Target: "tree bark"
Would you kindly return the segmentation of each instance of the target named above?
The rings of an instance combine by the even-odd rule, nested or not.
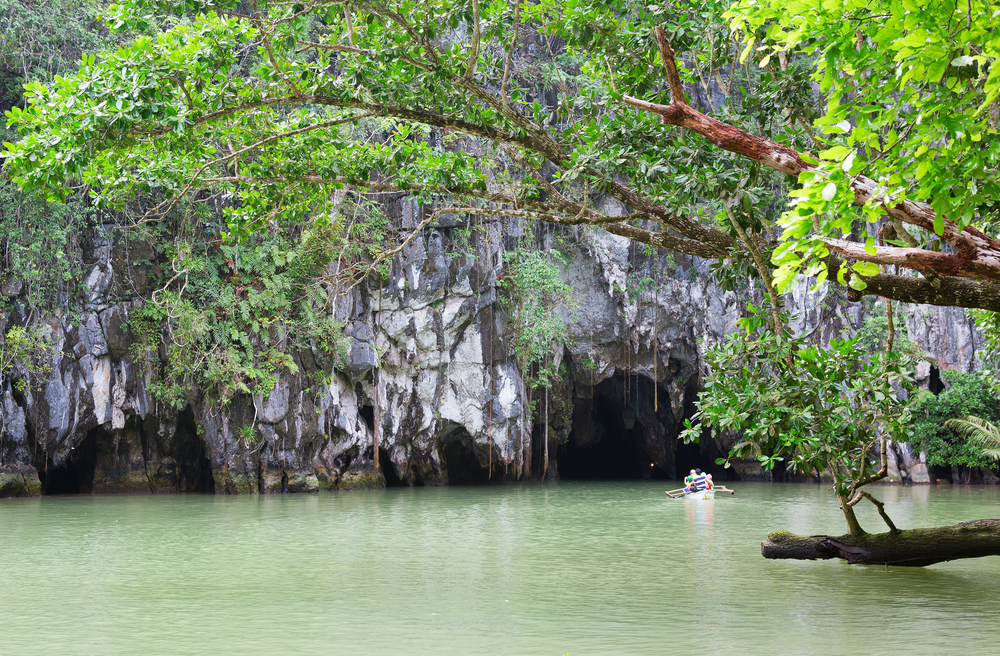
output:
[[[867,534],[860,525],[853,508],[847,496],[839,496],[841,508],[849,529],[849,536],[853,538]]]
[[[990,281],[982,281],[946,276],[937,276],[933,279],[910,276],[885,274],[879,274],[864,279],[867,286],[864,290],[847,289],[848,301],[859,302],[863,296],[872,295],[907,303],[987,309],[993,311],[1000,311],[1000,284]],[[828,279],[835,280],[843,261],[838,258],[831,258],[828,264]]]
[[[949,526],[906,530],[878,534],[848,535],[836,537],[824,535],[803,536],[784,531],[773,531],[760,547],[764,558],[808,560],[841,558],[851,564],[869,564],[920,567],[957,559],[1000,555],[1000,519],[982,519]]]

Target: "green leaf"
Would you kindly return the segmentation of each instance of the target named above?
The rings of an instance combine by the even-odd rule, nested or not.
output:
[[[877,264],[869,262],[857,262],[852,265],[852,269],[860,275],[862,276],[869,277],[877,275],[880,273],[880,269]],[[852,276],[852,280],[856,278],[856,276]]]
[[[829,160],[840,160],[849,153],[852,152],[850,148],[843,146],[836,146],[829,149],[821,151],[819,154],[821,158]]]

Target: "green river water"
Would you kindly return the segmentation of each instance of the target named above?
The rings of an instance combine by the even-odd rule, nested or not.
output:
[[[285,496],[87,496],[0,500],[0,655],[115,655],[484,654],[753,654],[996,654],[1000,628],[1000,558],[966,560],[920,569],[849,566],[840,562],[766,561],[758,546],[769,530],[782,528],[801,533],[843,532],[843,517],[826,485],[734,484],[736,496],[707,501],[665,499],[666,482],[562,483],[415,489]],[[881,487],[876,490],[899,527],[931,526],[1000,515],[1000,491],[996,487]],[[861,522],[870,530],[882,530],[875,512],[864,509]]]

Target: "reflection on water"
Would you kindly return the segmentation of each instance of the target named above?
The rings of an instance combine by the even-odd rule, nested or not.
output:
[[[839,562],[765,561],[758,546],[771,529],[784,528],[801,533],[843,532],[843,518],[828,488],[809,485],[739,485],[737,495],[713,500],[665,499],[664,484],[615,482],[460,488],[423,488],[335,494],[246,497],[181,496],[44,498],[0,501],[0,653],[7,654],[427,654],[846,654],[850,653],[989,654],[1000,631],[1000,606],[992,602],[1000,579],[1000,558],[968,560],[921,569],[852,567]],[[997,515],[997,488],[881,487],[876,492],[900,527],[939,525]],[[861,521],[868,530],[883,530],[874,508],[860,508]]]

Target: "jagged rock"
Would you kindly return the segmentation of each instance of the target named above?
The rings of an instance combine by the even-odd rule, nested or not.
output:
[[[913,465],[909,471],[911,483],[930,483],[932,481],[925,463],[920,462]]]
[[[46,486],[66,485],[70,469],[94,474],[88,490],[114,492],[213,491],[217,493],[267,493],[379,487],[389,482],[431,485],[529,475],[556,478],[561,468],[573,466],[573,449],[599,449],[606,439],[625,439],[635,463],[676,475],[679,425],[690,414],[705,367],[701,353],[736,329],[746,298],[761,304],[761,291],[752,280],[739,292],[721,290],[713,284],[706,261],[663,253],[651,259],[630,241],[588,228],[565,230],[560,237],[568,264],[562,277],[575,288],[575,307],[556,310],[566,324],[566,342],[553,363],[563,375],[549,393],[549,425],[532,425],[527,416],[528,393],[504,337],[506,320],[497,283],[503,268],[503,239],[521,239],[516,223],[505,236],[498,223],[484,223],[461,248],[455,248],[455,230],[467,225],[447,216],[404,249],[386,280],[369,282],[333,299],[333,315],[344,322],[351,344],[346,368],[334,372],[328,357],[311,348],[293,354],[299,373],[282,372],[269,394],[231,397],[226,404],[207,403],[194,388],[180,410],[152,400],[143,364],[133,362],[129,312],[144,300],[157,254],[151,249],[103,226],[94,230],[83,256],[86,292],[73,312],[51,323],[56,347],[49,379],[19,392],[5,383],[0,438],[0,496],[44,493]],[[982,338],[960,309],[919,308],[905,313],[910,335],[930,358],[918,367],[918,378],[928,384],[936,366],[976,369]],[[866,315],[863,305],[847,305],[837,288],[814,290],[804,282],[787,295],[787,306],[796,316],[791,327],[821,341],[860,329]],[[891,475],[901,481],[930,482],[924,458],[898,443],[889,452]],[[386,204],[387,211],[405,226],[417,225],[426,212],[412,199],[397,197]],[[702,440],[697,452],[708,461],[726,452],[739,436],[722,435]],[[541,448],[528,449],[532,434],[547,436],[550,470],[541,472]],[[755,480],[767,477],[756,462],[736,462],[738,476]],[[4,279],[0,294],[17,299],[24,285]],[[605,199],[603,212],[625,214],[625,208]],[[23,317],[13,311],[0,326],[2,330]]]

